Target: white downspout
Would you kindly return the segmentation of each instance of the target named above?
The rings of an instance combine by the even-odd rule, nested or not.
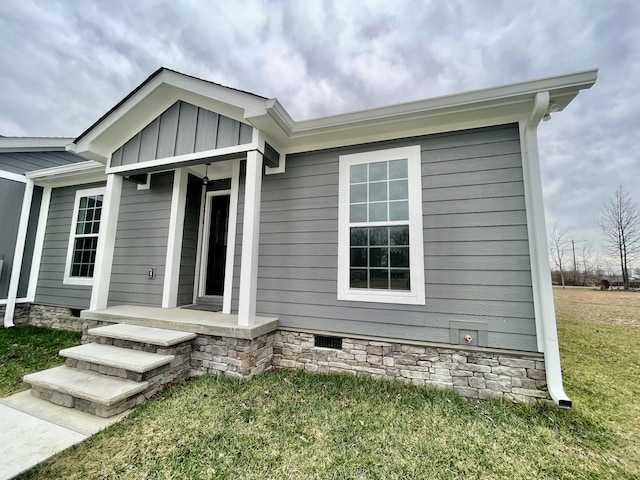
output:
[[[547,246],[546,231],[537,137],[537,128],[542,118],[547,115],[550,104],[550,92],[540,92],[536,94],[533,110],[528,120],[519,122],[520,132],[526,207],[534,305],[538,346],[538,350],[544,353],[547,387],[550,395],[554,402],[561,407],[570,408],[572,404],[563,387],[557,330]]]
[[[5,309],[4,322],[4,327],[9,328],[15,326],[13,321],[23,258],[32,199],[34,188],[34,179],[27,179],[24,192],[21,212],[11,273],[7,301]]]

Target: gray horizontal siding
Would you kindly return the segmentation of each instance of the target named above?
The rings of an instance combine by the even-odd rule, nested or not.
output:
[[[8,294],[9,285],[12,267],[16,244],[16,239],[21,213],[21,200],[24,196],[25,184],[20,182],[0,178],[0,219],[2,226],[0,229],[0,257],[3,261],[3,265],[0,269],[0,299],[6,299]]]
[[[71,225],[76,191],[103,186],[104,182],[94,184],[57,188],[52,190],[45,234],[40,268],[35,299],[35,303],[65,306],[75,308],[88,309],[91,295],[91,286],[67,285],[63,283],[67,251],[69,243]]]
[[[152,306],[162,306],[162,299],[169,228],[169,222],[174,172],[166,172],[152,175],[149,190],[138,190],[135,183],[124,180],[115,243],[108,306],[126,304]],[[156,268],[156,275],[154,279],[148,279],[147,274],[149,268]]]
[[[179,100],[112,154],[111,163],[112,167],[134,164],[151,160],[164,158],[250,143],[252,138],[253,129],[248,125],[210,111]]]
[[[261,314],[277,316],[284,327],[317,329],[347,334],[365,334],[425,341],[450,343],[450,321],[479,321],[486,322],[490,347],[536,351],[536,344],[530,266],[519,139],[516,124],[497,127],[449,133],[359,147],[288,156],[286,173],[263,178],[257,311]],[[375,304],[337,300],[338,161],[340,154],[419,144],[422,152],[423,221],[426,306]],[[242,224],[238,227],[236,266],[239,262]],[[237,299],[239,268],[235,269],[234,295]]]
[[[27,172],[48,168],[66,165],[86,161],[85,159],[69,152],[61,151],[59,152],[12,152],[0,153],[0,170],[8,171],[12,173],[23,174]]]
[[[193,303],[194,284],[195,278],[198,234],[200,214],[200,207],[202,191],[202,184],[201,180],[189,174],[185,212],[179,278],[178,293],[178,305],[184,305]]]

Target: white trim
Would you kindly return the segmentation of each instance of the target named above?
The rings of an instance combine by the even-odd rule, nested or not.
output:
[[[259,246],[260,211],[263,157],[259,151],[255,150],[247,153],[242,240],[242,248],[238,315],[238,326],[250,326],[255,325],[257,289],[257,277]]]
[[[27,299],[34,302],[36,293],[40,269],[47,223],[52,189],[51,187],[44,187],[42,196],[34,246],[33,256],[30,274],[27,295]]]
[[[198,290],[198,294],[201,298],[206,295],[206,282],[208,258],[208,254],[210,238],[211,218],[212,198],[220,196],[230,196],[232,190],[226,189],[228,190],[211,191],[207,191],[205,195],[204,227],[202,237],[202,249],[200,259],[200,263],[199,276],[200,280]],[[226,274],[226,267],[225,269],[225,276]]]
[[[50,137],[0,137],[0,152],[23,152],[52,151],[64,151],[66,146],[67,145],[73,142],[73,138]]]
[[[77,221],[79,205],[81,198],[90,196],[103,195],[103,202],[104,204],[105,186],[81,190],[77,190],[75,196],[74,206],[70,229],[67,252],[63,277],[63,284],[74,285],[93,285],[93,277],[74,277],[70,275],[73,254],[76,235]],[[102,214],[97,237],[99,239],[102,228]]]
[[[550,97],[548,92],[541,92],[536,97],[532,113],[528,121],[519,124],[523,169],[523,182],[524,186],[529,247],[531,266],[532,286],[538,350],[544,353],[546,378],[549,393],[554,401],[561,406],[571,406],[571,401],[565,392],[563,387],[557,330],[547,244],[542,185],[539,162],[537,135],[537,127],[542,117],[547,113],[550,106]]]
[[[0,170],[0,178],[9,180],[22,183],[27,183],[28,180],[25,176],[18,174],[2,170]]]
[[[233,279],[235,260],[236,232],[237,230],[237,217],[239,188],[240,160],[233,161],[232,170],[231,183],[230,202],[228,219],[226,260],[225,273],[223,303],[222,313],[231,314],[231,309],[233,289]]]
[[[19,283],[22,263],[31,208],[31,204],[34,188],[34,180],[29,180],[25,186],[18,230],[16,238],[16,242],[10,279],[5,313],[4,318],[4,327],[14,327],[13,318]]]
[[[146,182],[143,184],[137,184],[136,188],[137,188],[138,191],[145,190],[149,190],[151,185],[151,175],[150,173],[146,173]]]
[[[176,169],[174,175],[170,215],[169,228],[162,302],[162,308],[172,308],[177,306],[178,287],[182,244],[188,180],[188,172],[182,169]]]
[[[122,189],[123,177],[116,175],[108,175],[103,200],[102,214],[97,247],[96,258],[94,269],[94,280],[90,304],[90,310],[94,310],[103,309],[107,307],[117,227],[121,196]]]
[[[265,175],[270,175],[284,173],[286,170],[286,156],[285,154],[281,154],[279,159],[279,163],[278,167],[273,167],[265,166]]]
[[[202,159],[209,159],[213,162],[219,157],[223,157],[231,155],[243,155],[254,148],[253,144],[249,143],[240,145],[181,155],[159,159],[152,160],[131,164],[107,168],[106,172],[109,174],[113,173],[136,172],[136,171],[165,166],[173,166],[180,167],[183,163],[191,162]]]
[[[76,174],[83,173],[87,171],[91,172],[97,170],[104,173],[104,166],[94,161],[84,161],[75,163],[31,171],[25,174],[26,178],[37,179],[41,179],[47,177],[59,176],[71,174]]]
[[[339,201],[338,224],[338,282],[337,300],[403,304],[425,305],[424,258],[424,246],[422,222],[421,154],[419,145],[381,150],[339,156]],[[403,158],[408,159],[409,217],[408,222],[401,222],[402,225],[409,224],[409,235],[410,277],[411,291],[350,289],[349,285],[350,245],[349,199],[350,195],[350,169],[351,165],[393,160]],[[368,222],[365,226],[374,226],[375,222]],[[398,222],[382,222],[387,226]]]
[[[16,298],[15,302],[15,305],[25,303],[29,303],[32,301],[27,298],[26,297],[24,298]],[[5,305],[8,303],[8,299],[0,299],[0,306]]]
[[[194,304],[197,303],[197,299],[199,295],[200,281],[200,274],[201,258],[204,245],[203,246],[204,224],[205,222],[206,190],[203,184],[201,190],[200,206],[198,234],[198,237],[196,249],[196,259],[194,279],[193,296],[192,300]]]

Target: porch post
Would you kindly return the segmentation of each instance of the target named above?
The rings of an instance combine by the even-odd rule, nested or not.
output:
[[[109,291],[113,257],[122,188],[123,177],[116,174],[108,174],[103,202],[101,219],[96,254],[96,259],[94,270],[93,285],[90,304],[90,310],[99,310],[107,307],[108,295]]]
[[[162,303],[162,308],[172,308],[177,306],[180,265],[182,246],[185,212],[188,182],[188,172],[184,168],[175,169],[174,176],[169,225],[169,229],[165,268]]]
[[[24,250],[34,187],[34,180],[27,179],[24,192],[21,212],[11,272],[8,294],[4,318],[4,328],[14,327],[13,320],[17,296]]]
[[[238,316],[238,326],[251,326],[255,324],[259,243],[260,209],[263,157],[261,152],[257,150],[247,152],[243,224],[240,281]]]

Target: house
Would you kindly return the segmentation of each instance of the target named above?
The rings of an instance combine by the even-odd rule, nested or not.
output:
[[[4,261],[0,283],[5,327],[17,321],[60,325],[84,323],[85,341],[95,340],[99,329],[124,323],[186,331],[198,336],[186,349],[184,377],[215,371],[249,378],[271,365],[309,370],[349,372],[452,388],[470,398],[550,399],[562,406],[572,405],[563,388],[549,269],[537,144],[538,122],[563,109],[583,90],[595,85],[597,70],[587,71],[306,121],[294,121],[278,101],[161,68],[75,139],[0,138],[0,208],[3,226],[0,248]]]

